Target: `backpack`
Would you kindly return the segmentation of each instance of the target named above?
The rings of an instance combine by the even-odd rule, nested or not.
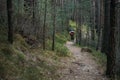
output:
[[[70,35],[73,36],[74,34],[74,32],[70,32]]]

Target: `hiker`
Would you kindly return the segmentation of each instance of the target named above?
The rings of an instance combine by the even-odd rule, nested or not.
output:
[[[74,31],[70,31],[69,33],[71,37],[71,40],[74,40]]]

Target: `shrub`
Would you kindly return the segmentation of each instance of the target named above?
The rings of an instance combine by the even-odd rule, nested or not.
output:
[[[62,44],[60,43],[56,43],[56,48],[55,46],[57,54],[57,55],[62,56],[69,56],[70,54],[69,50]]]
[[[67,39],[64,35],[58,35],[60,34],[56,35],[56,42],[63,44],[66,43]]]

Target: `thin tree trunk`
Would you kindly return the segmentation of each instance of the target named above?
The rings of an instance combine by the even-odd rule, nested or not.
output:
[[[79,26],[79,45],[81,45],[82,42],[82,8],[80,7],[77,14],[79,14],[78,16],[79,19],[78,19],[78,26]],[[81,0],[78,1],[79,3],[81,3]],[[80,14],[79,13],[80,13]]]
[[[52,39],[53,37],[52,41],[53,40],[52,45],[52,49],[54,52],[55,46],[55,24],[56,20],[55,22],[56,15],[55,10],[56,4],[56,0],[52,0],[53,2],[53,35]]]
[[[13,11],[12,6],[12,0],[7,0],[7,9],[8,21],[8,40],[12,45],[13,41],[13,26],[12,15]]]
[[[35,10],[36,4],[35,6],[36,1],[34,0],[32,2],[32,8],[33,6],[32,13],[32,24],[33,26],[31,27],[34,27],[34,35],[36,35],[36,31],[35,20]]]
[[[92,6],[91,13],[92,18],[93,17],[91,21],[91,41],[93,42],[95,39],[95,24],[96,26],[95,22],[95,18],[96,20],[95,16],[95,12],[96,14],[95,9],[95,1],[93,0],[91,2]]]
[[[101,13],[100,15],[101,11],[101,4],[100,6],[101,2],[102,1],[98,0],[97,2],[96,0],[97,9],[96,7],[97,14],[96,12],[97,16],[96,15],[97,23],[97,30],[98,38],[97,43],[96,50],[99,50],[100,49],[100,45],[101,33],[101,23],[100,25],[101,21]]]
[[[62,4],[60,6],[62,7],[60,8],[63,14],[63,0],[61,0],[60,4]],[[61,33],[63,30],[63,21],[61,17]],[[62,13],[61,16],[62,18]]]
[[[45,47],[46,43],[45,44],[46,37],[46,33],[45,35],[46,31],[46,21],[47,9],[47,0],[45,0],[45,7],[44,11],[45,9],[44,14],[44,18],[43,31],[43,50],[45,50],[46,46]]]
[[[101,25],[100,30],[100,38],[99,42],[100,40],[99,45],[99,49],[101,52],[102,46],[102,42],[103,34],[102,36],[104,24],[104,0],[100,0],[101,5],[100,10],[100,27]]]

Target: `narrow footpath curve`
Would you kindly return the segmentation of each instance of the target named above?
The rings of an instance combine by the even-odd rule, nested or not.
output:
[[[66,59],[65,60],[63,59],[62,61],[66,67],[60,70],[60,72],[62,75],[60,79],[61,80],[108,80],[107,77],[106,79],[104,75],[103,77],[103,72],[98,65],[93,59],[91,55],[88,53],[81,53],[80,49],[81,50],[79,47],[74,46],[74,43],[72,42],[67,42],[66,45],[68,49],[69,49],[72,54],[74,58]]]

